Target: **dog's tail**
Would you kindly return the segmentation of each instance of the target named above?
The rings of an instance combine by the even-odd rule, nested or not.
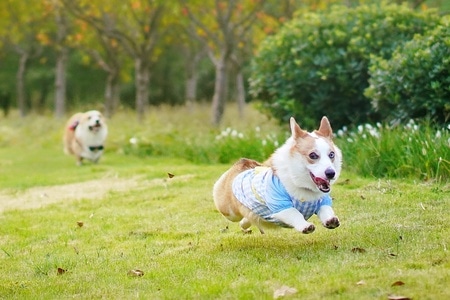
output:
[[[262,164],[254,160],[245,158],[241,158],[235,163],[235,167],[236,165],[240,171],[244,171],[250,169],[252,169],[259,166],[262,166]]]

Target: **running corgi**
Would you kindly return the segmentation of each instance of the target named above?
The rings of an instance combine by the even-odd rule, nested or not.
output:
[[[300,128],[294,118],[290,119],[291,136],[282,146],[277,149],[265,163],[260,163],[250,159],[242,158],[220,177],[215,184],[213,190],[213,196],[216,208],[229,220],[235,222],[240,222],[240,226],[244,232],[249,232],[252,225],[257,227],[262,234],[267,227],[279,226],[292,228],[305,234],[311,233],[315,230],[315,226],[307,221],[313,214],[317,215],[324,226],[330,229],[338,227],[340,223],[331,206],[332,200],[329,194],[332,185],[340,175],[342,162],[342,155],[340,150],[332,141],[332,129],[327,117],[323,117],[318,130],[308,132]]]

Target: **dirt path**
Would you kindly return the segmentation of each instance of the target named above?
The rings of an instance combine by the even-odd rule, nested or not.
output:
[[[4,192],[0,192],[0,213],[6,210],[17,209],[26,209],[39,208],[46,205],[59,202],[65,200],[77,200],[85,198],[100,198],[111,191],[125,191],[139,186],[137,178],[126,179],[112,178],[103,178],[105,179],[94,180],[85,182],[62,185],[55,186],[35,187],[29,189],[23,192],[19,192],[15,194]]]

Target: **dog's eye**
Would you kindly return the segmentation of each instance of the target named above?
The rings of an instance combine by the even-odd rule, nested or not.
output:
[[[309,155],[309,158],[315,160],[319,159],[319,155],[317,153],[313,152],[312,151]]]
[[[328,156],[329,156],[330,159],[334,159],[335,157],[335,152],[331,151]]]

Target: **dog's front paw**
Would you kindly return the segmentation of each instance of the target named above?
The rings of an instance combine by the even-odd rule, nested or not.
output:
[[[340,222],[338,218],[336,217],[332,217],[332,218],[327,220],[324,224],[325,227],[329,229],[332,229],[336,228],[340,226]]]
[[[314,232],[315,228],[316,227],[312,224],[309,224],[308,226],[304,228],[301,232],[304,234],[308,234]]]

